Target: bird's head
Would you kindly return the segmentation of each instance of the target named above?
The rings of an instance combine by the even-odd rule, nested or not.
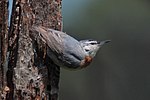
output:
[[[85,51],[85,53],[86,51],[88,55],[92,57],[94,57],[99,49],[100,47],[101,49],[102,45],[104,45],[106,43],[110,42],[110,40],[100,41],[93,40],[89,39],[91,40],[82,40],[80,41],[81,45]]]

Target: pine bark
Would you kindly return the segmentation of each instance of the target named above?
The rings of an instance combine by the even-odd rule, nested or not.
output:
[[[1,98],[3,98],[9,100],[56,100],[58,99],[59,91],[59,78],[60,70],[59,66],[55,65],[52,61],[47,55],[47,46],[40,39],[38,34],[34,33],[34,31],[32,31],[32,26],[35,25],[42,25],[42,26],[54,29],[59,30],[61,31],[62,27],[61,6],[61,0],[14,0],[13,5],[11,20],[11,23],[9,29],[7,28],[8,26],[7,22],[8,16],[7,2],[4,0],[2,1],[6,4],[3,4],[0,2],[1,7],[2,6],[0,10],[4,12],[4,15],[0,22],[1,34],[0,36],[1,40],[1,50],[0,54],[1,54],[0,82],[0,88]]]
[[[7,21],[8,17],[8,13],[7,4],[7,0],[1,0],[0,3],[0,66],[1,64],[0,69],[0,99],[6,99],[6,94],[9,92],[9,88],[7,86],[6,78],[7,64],[8,66],[7,57],[8,41],[8,19]]]

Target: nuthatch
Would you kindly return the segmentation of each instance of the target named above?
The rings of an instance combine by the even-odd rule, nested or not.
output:
[[[40,33],[42,40],[44,40],[46,43],[48,47],[47,53],[50,58],[52,59],[55,64],[61,67],[63,67],[71,69],[81,69],[87,67],[92,61],[92,60],[99,49],[103,44],[110,42],[110,40],[106,40],[101,42],[93,40],[83,40],[79,41],[70,36],[63,32],[47,28],[40,26],[34,26],[34,30]]]

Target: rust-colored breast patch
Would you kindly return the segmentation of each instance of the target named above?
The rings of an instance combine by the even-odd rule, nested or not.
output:
[[[80,64],[81,68],[85,68],[86,67],[91,63],[93,58],[90,56],[86,56],[84,60],[82,60]]]
[[[88,56],[86,56],[85,59],[85,63],[91,63],[92,61],[92,57]]]

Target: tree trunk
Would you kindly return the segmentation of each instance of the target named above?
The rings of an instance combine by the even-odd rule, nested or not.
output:
[[[1,49],[1,53],[0,53],[2,57],[1,61],[0,76],[1,80],[0,81],[0,89],[1,97],[5,98],[8,100],[57,100],[58,96],[59,88],[58,83],[59,85],[59,78],[60,68],[52,62],[52,60],[47,56],[46,51],[46,46],[40,39],[38,35],[38,34],[33,33],[32,28],[33,25],[41,25],[45,27],[48,27],[53,29],[60,30],[62,29],[61,4],[61,0],[14,0],[13,3],[12,14],[11,19],[11,23],[9,28],[9,32],[7,32],[7,8],[6,6],[7,4],[5,0],[2,1],[5,2],[5,6],[0,2],[3,9],[0,9],[0,10],[4,10],[4,15],[6,12],[5,19],[3,17],[2,20],[6,22],[5,23],[1,21],[0,22],[0,28],[6,27],[4,28],[6,29],[1,30],[1,36],[0,34],[2,48]],[[7,33],[9,33],[8,38],[7,37]],[[7,74],[6,72],[7,69]]]
[[[6,95],[9,91],[9,88],[7,86],[6,77],[7,63],[8,65],[7,57],[8,41],[8,29],[7,31],[8,25],[8,19],[7,21],[8,17],[8,13],[7,4],[7,0],[1,0],[0,3],[0,66],[1,64],[0,69],[0,99],[6,99]]]

